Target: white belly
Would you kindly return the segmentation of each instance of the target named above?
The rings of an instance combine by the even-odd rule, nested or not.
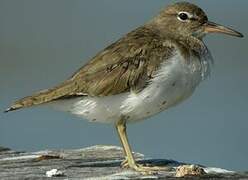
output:
[[[109,123],[113,123],[117,121],[121,118],[125,118],[127,122],[133,122],[144,119],[158,113],[175,105],[189,97],[193,92],[202,79],[202,70],[200,61],[195,58],[191,58],[190,62],[185,61],[181,55],[177,53],[170,59],[164,62],[162,66],[150,83],[144,90],[137,94],[131,92],[123,93],[118,95],[103,97],[85,97],[69,100],[65,100],[55,103],[57,108],[74,114],[90,121]]]

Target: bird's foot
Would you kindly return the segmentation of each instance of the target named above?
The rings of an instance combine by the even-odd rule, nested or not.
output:
[[[152,166],[149,164],[144,164],[146,165],[140,164],[129,164],[127,159],[125,160],[121,163],[121,167],[124,168],[130,168],[144,175],[149,175],[158,174],[159,171],[165,171],[169,169],[166,167],[156,166]]]
[[[121,162],[121,168],[128,168],[129,167],[128,160],[127,158]]]

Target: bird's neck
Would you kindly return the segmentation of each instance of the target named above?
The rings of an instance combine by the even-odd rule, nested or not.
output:
[[[178,46],[182,52],[187,55],[194,54],[194,56],[198,57],[200,62],[201,62],[202,68],[202,78],[204,79],[210,75],[211,65],[213,63],[213,59],[207,47],[204,43],[202,39],[203,38],[196,37],[192,35],[183,35],[179,33],[175,32],[172,32],[164,27],[162,27],[153,23],[149,23],[144,26],[148,28],[155,33],[157,33],[161,38],[169,40],[177,44],[177,48]]]
[[[158,24],[154,21],[152,21],[145,24],[145,27],[150,29],[154,31],[162,37],[166,39],[171,39],[179,43],[193,51],[201,53],[201,51],[202,51],[206,48],[204,43],[202,39],[204,37],[196,37],[192,35],[187,35],[179,33],[175,31],[171,31],[171,30],[167,28],[169,26],[162,26]]]

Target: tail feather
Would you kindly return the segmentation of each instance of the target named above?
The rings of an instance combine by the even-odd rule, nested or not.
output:
[[[10,107],[3,112],[8,112],[32,106],[37,105],[43,104],[60,98],[65,96],[69,96],[71,94],[68,94],[74,92],[77,87],[75,86],[73,86],[73,82],[69,81],[67,81],[62,84],[54,88],[41,91],[31,96],[28,96],[21,99],[17,101]]]

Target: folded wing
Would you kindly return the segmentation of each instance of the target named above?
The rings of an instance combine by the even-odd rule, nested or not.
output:
[[[130,91],[139,91],[144,88],[152,77],[154,72],[158,69],[160,63],[173,54],[174,47],[170,43],[163,39],[155,32],[145,27],[141,27],[131,32],[99,53],[80,69],[69,79],[63,83],[53,88],[39,92],[31,96],[26,97],[15,102],[6,112],[41,104],[65,98],[69,98],[77,96],[108,96]]]

